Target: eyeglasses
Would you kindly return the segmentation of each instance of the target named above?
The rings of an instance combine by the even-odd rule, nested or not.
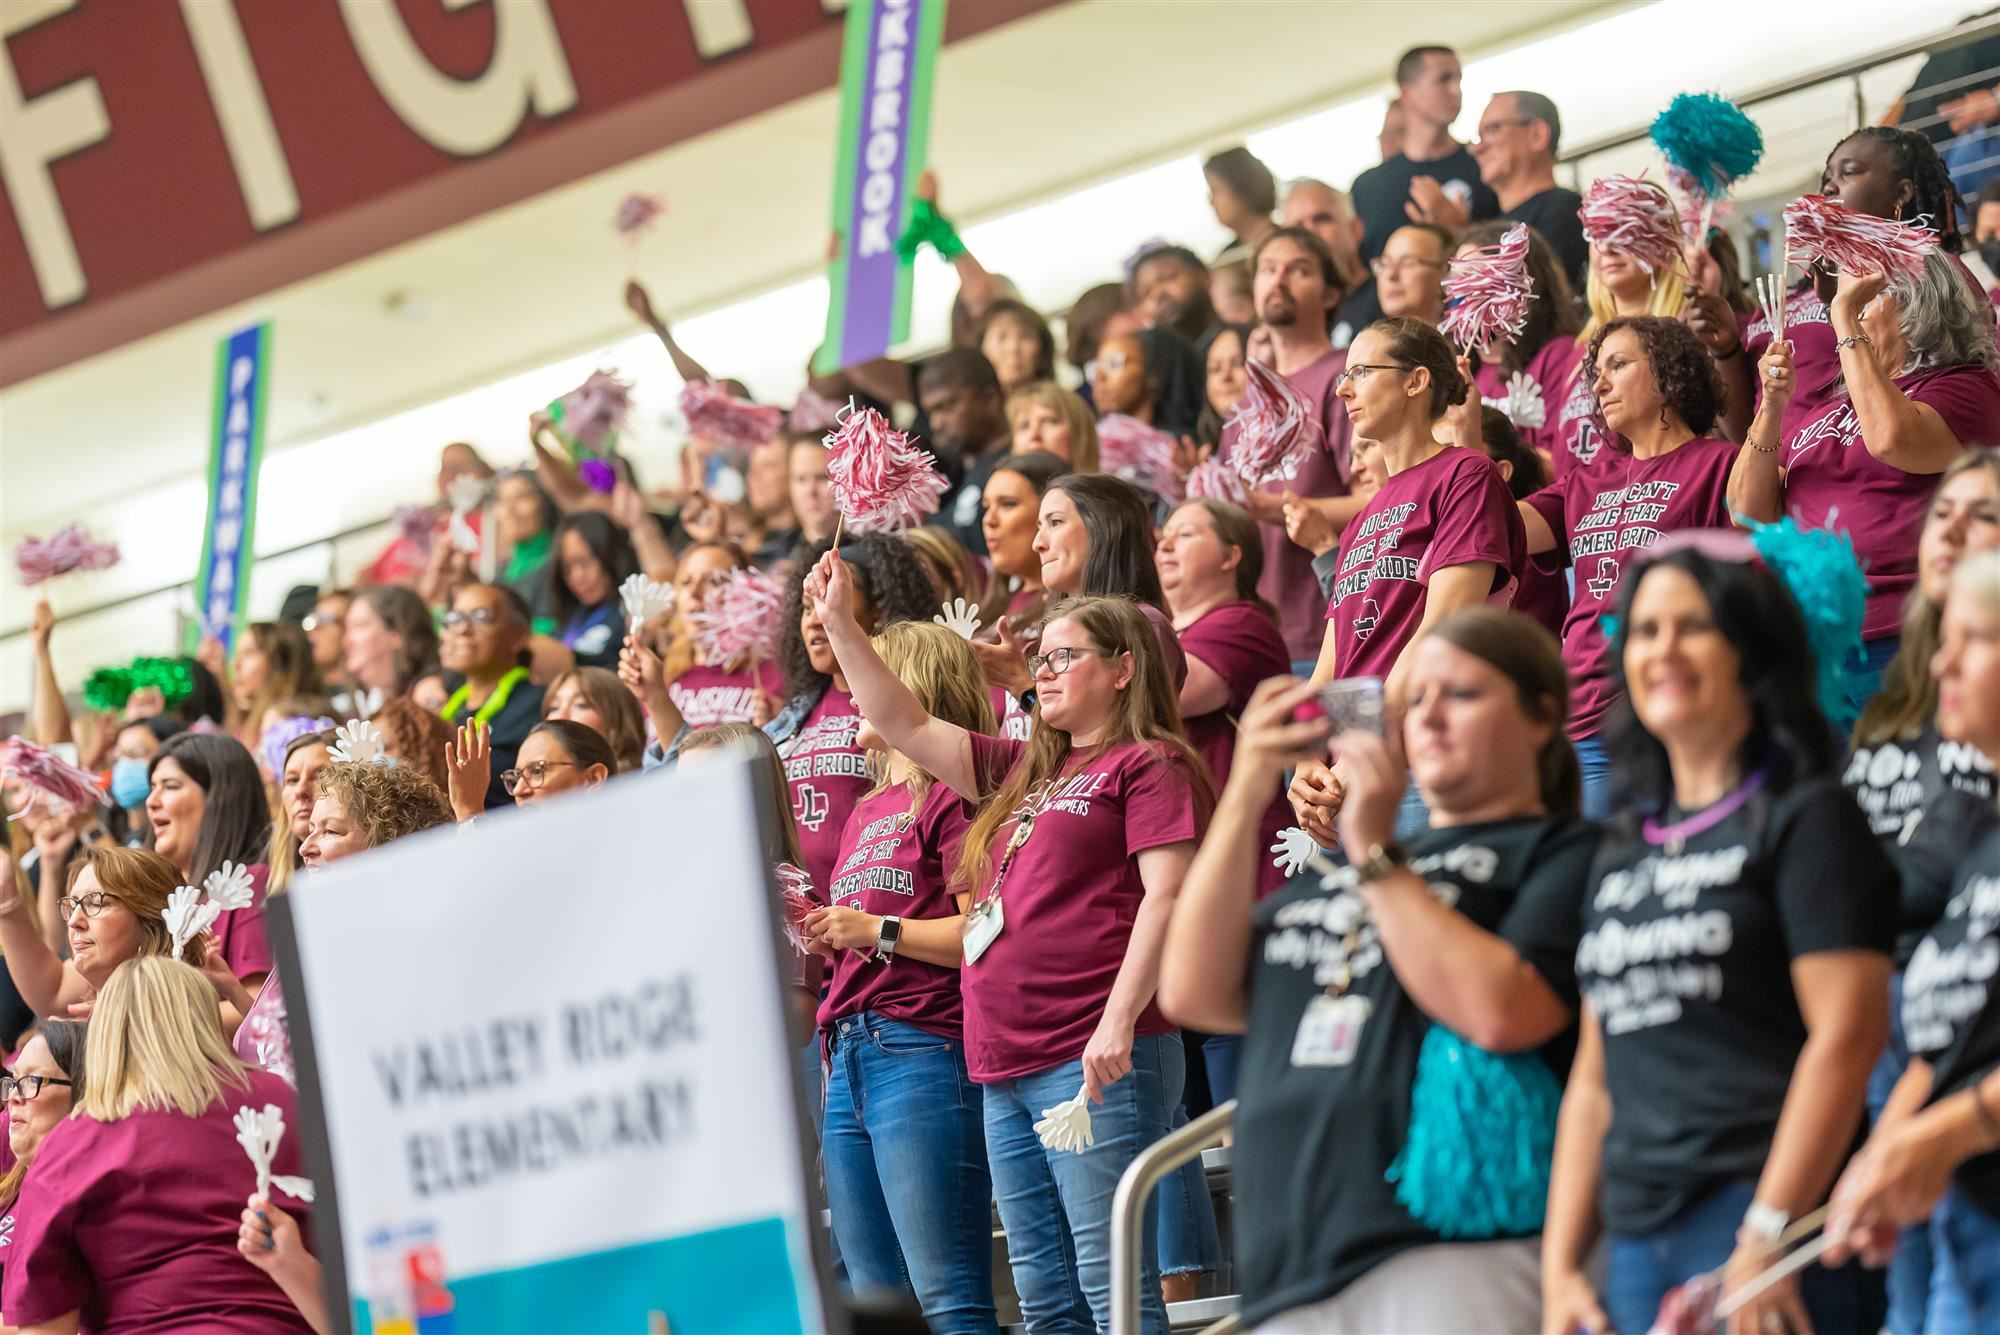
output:
[[[1447,267],[1444,262],[1427,260],[1419,257],[1404,256],[1394,260],[1378,257],[1370,262],[1371,271],[1378,277],[1397,276],[1415,269],[1443,269]]]
[[[496,623],[497,617],[493,610],[488,608],[476,608],[469,612],[453,610],[442,614],[441,623],[445,630],[451,630],[490,627]]]
[[[35,1075],[17,1076],[0,1076],[0,1103],[9,1103],[18,1098],[25,1101],[35,1100],[44,1086],[74,1087],[72,1080]]]
[[[506,771],[500,776],[503,787],[510,795],[522,790],[537,791],[545,786],[549,769],[559,767],[577,767],[574,761],[537,761],[527,766]]]
[[[59,912],[63,919],[71,917],[80,905],[87,917],[94,918],[100,915],[108,905],[119,902],[117,897],[100,890],[89,892],[80,897],[65,896],[56,901]]]
[[[1533,123],[1530,119],[1518,118],[1503,120],[1498,120],[1482,124],[1477,128],[1480,139],[1489,139],[1495,137],[1498,132],[1508,128],[1521,128]]]
[[[1416,368],[1408,365],[1355,363],[1347,367],[1337,375],[1334,383],[1336,390],[1341,386],[1350,382],[1357,385],[1366,378],[1367,374],[1376,371],[1391,371],[1408,373]]]
[[[1061,647],[1044,654],[1031,655],[1026,661],[1031,677],[1039,677],[1045,668],[1053,675],[1064,675],[1073,667],[1078,655],[1112,656],[1109,652],[1091,648],[1078,648]]]

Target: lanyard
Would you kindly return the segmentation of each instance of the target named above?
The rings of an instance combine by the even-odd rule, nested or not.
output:
[[[484,725],[505,708],[515,687],[529,676],[528,668],[516,667],[503,676],[485,703],[477,709],[473,716],[474,722]],[[473,686],[468,682],[451,696],[441,712],[441,717],[449,724],[468,701]]]
[[[976,911],[999,897],[1002,884],[1016,854],[1032,835],[1037,817],[1045,810],[1061,776],[1046,783],[1039,791],[1029,793],[1016,812],[1017,824],[1001,855],[998,866],[992,881],[975,906]]]

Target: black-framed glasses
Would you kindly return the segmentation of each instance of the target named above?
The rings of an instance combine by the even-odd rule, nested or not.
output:
[[[491,609],[482,607],[466,612],[455,610],[444,613],[441,619],[442,627],[447,631],[460,629],[489,627],[497,623],[496,613]]]
[[[9,1103],[18,1098],[24,1101],[31,1101],[36,1099],[44,1086],[74,1087],[72,1080],[31,1074],[17,1077],[12,1075],[0,1076],[0,1103]]]
[[[1345,384],[1350,383],[1358,384],[1365,379],[1368,373],[1376,371],[1392,371],[1408,373],[1414,370],[1413,366],[1398,364],[1377,364],[1355,363],[1348,366],[1337,375],[1334,383],[1336,389]]]
[[[1106,651],[1090,648],[1079,648],[1061,647],[1052,650],[1048,653],[1032,655],[1026,660],[1031,678],[1038,678],[1045,668],[1053,675],[1062,675],[1072,669],[1078,655],[1112,656]]]
[[[1393,260],[1378,257],[1370,262],[1371,271],[1379,277],[1397,275],[1415,269],[1443,269],[1447,267],[1445,261],[1434,261],[1412,256],[1403,256]]]
[[[81,896],[63,896],[56,903],[62,918],[67,919],[74,914],[79,905],[89,919],[100,915],[108,905],[119,902],[117,897],[98,889]]]
[[[558,767],[576,767],[576,761],[553,761],[543,760],[520,768],[507,770],[500,776],[503,787],[511,795],[521,790],[538,791],[544,786],[550,769]]]

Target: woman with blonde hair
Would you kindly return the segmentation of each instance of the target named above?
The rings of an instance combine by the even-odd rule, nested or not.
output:
[[[268,713],[275,704],[295,696],[324,694],[311,644],[302,628],[292,623],[252,622],[237,643],[233,662],[226,678],[236,721],[235,734],[255,755]]]
[[[1095,419],[1088,404],[1077,394],[1048,379],[1030,382],[1012,391],[1005,408],[1012,433],[1011,452],[1018,454],[1044,451],[1064,460],[1074,472],[1089,473],[1099,471],[1099,444]]]
[[[314,775],[315,794],[301,851],[303,866],[315,869],[413,833],[453,823],[453,812],[445,796],[429,778],[411,766],[337,760],[326,764]],[[232,1038],[234,1052],[245,1064],[260,1067],[294,1084],[296,1080],[287,1025],[287,1009],[281,981],[275,968],[253,1000],[231,977],[211,971],[211,977],[225,1001],[244,1015]]]
[[[245,1201],[255,1188],[255,1175],[234,1135],[237,1111],[274,1105],[296,1126],[291,1088],[274,1075],[245,1068],[230,1051],[218,1020],[211,986],[197,971],[172,960],[150,956],[123,963],[105,982],[86,1042],[84,1088],[72,1115],[44,1138],[22,1190],[0,1305],[9,1323],[40,1334],[198,1330],[219,1335],[305,1335],[313,1328],[282,1289],[241,1255],[235,1242]],[[272,1167],[281,1175],[301,1173],[297,1135],[281,1141]]]
[[[946,604],[961,597],[972,604],[981,597],[981,575],[975,559],[950,529],[939,526],[927,525],[904,530],[901,535],[905,543],[921,556],[933,578],[941,602]]]
[[[289,885],[299,865],[300,848],[308,832],[319,772],[330,763],[330,750],[338,741],[337,732],[329,728],[297,735],[286,744],[277,767],[277,788],[267,861],[269,868],[269,893],[282,893]]]
[[[544,720],[557,719],[578,723],[595,731],[608,742],[616,758],[616,773],[639,771],[646,742],[645,719],[635,696],[621,683],[615,672],[595,667],[577,667],[561,675],[550,686],[544,698]]]
[[[137,957],[167,954],[172,948],[172,935],[163,918],[169,898],[184,881],[180,871],[166,858],[154,852],[103,844],[90,848],[73,871],[68,892],[57,904],[67,924],[70,958],[60,959],[36,930],[29,907],[18,894],[14,877],[0,884],[0,951],[16,988],[37,1016],[88,1015],[100,990],[118,966]],[[209,962],[210,935],[205,933],[187,943],[180,958],[199,969]]]
[[[1179,710],[1155,629],[1128,599],[1068,598],[1052,608],[1029,666],[1039,697],[1028,741],[995,739],[933,715],[878,657],[857,619],[854,580],[843,562],[828,557],[809,575],[806,588],[864,718],[888,745],[981,810],[966,832],[954,875],[971,892],[960,975],[969,1075],[982,1086],[987,1151],[1025,1321],[1031,1329],[1109,1327],[1112,1279],[1107,1242],[1117,1180],[1141,1150],[1166,1134],[1185,1079],[1180,1037],[1153,1002],[1168,916],[1213,801],[1206,768],[1182,737]],[[1141,1291],[1146,1335],[1165,1335],[1154,1205],[1147,1214]],[[1095,1143],[1053,1149],[1040,1141],[1035,1122],[1062,1104],[1070,1126],[1087,1110]]]
[[[831,986],[817,1018],[828,1069],[823,1130],[827,1189],[834,1227],[853,1288],[903,1289],[915,1295],[933,1329],[951,1334],[997,1331],[991,1286],[990,1177],[986,1169],[980,1092],[967,1073],[959,979],[962,928],[971,893],[951,882],[956,849],[972,813],[964,799],[901,753],[888,748],[866,722],[860,738],[869,749],[874,785],[856,804],[840,838],[837,878],[824,891],[829,905],[807,916],[804,928],[833,961]],[[883,663],[932,716],[989,737],[997,725],[977,659],[965,638],[938,624],[899,621],[884,627],[872,641]]]

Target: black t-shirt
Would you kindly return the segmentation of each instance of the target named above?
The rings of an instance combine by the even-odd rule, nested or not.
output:
[[[1385,957],[1349,868],[1332,879],[1306,872],[1257,906],[1249,970],[1249,1020],[1242,1058],[1234,1170],[1242,1206],[1237,1215],[1237,1273],[1244,1297],[1244,1319],[1251,1327],[1280,1311],[1334,1295],[1388,1258],[1441,1240],[1409,1216],[1384,1176],[1406,1139],[1418,1055],[1431,1021],[1405,993]],[[1442,901],[1508,942],[1573,1006],[1576,1000],[1571,968],[1587,874],[1600,833],[1594,825],[1532,818],[1426,831],[1411,842],[1412,865]],[[1293,1048],[1303,1018],[1345,963],[1354,979],[1340,1000],[1359,1026],[1346,1064],[1294,1066]],[[1353,952],[1343,950],[1344,939],[1359,927]]]
[[[1967,847],[1961,820],[1941,820],[1942,807],[1955,801],[1990,810],[1995,791],[1994,765],[1974,747],[1941,740],[1933,726],[1913,738],[1854,749],[1842,778],[1901,873],[1901,918],[1895,956],[1898,966],[1906,965],[1916,945],[1938,920],[1949,897],[1959,861]]]
[[[1353,182],[1352,202],[1365,227],[1360,253],[1364,261],[1378,257],[1392,232],[1410,222],[1404,207],[1410,198],[1410,183],[1418,175],[1435,178],[1446,194],[1468,207],[1472,222],[1494,217],[1500,212],[1496,195],[1482,181],[1477,163],[1464,145],[1457,146],[1448,156],[1419,164],[1400,154],[1364,172]]]
[[[1369,325],[1384,317],[1374,279],[1371,273],[1346,296],[1335,312],[1335,320],[1330,340],[1336,349],[1344,349]]]
[[[987,553],[982,526],[983,504],[983,488],[997,464],[1010,453],[1006,442],[998,442],[978,457],[962,460],[962,471],[954,480],[954,487],[944,494],[938,520],[953,532],[972,555],[984,557]]]
[[[1501,214],[1502,218],[1526,223],[1543,237],[1554,251],[1576,290],[1582,292],[1588,263],[1588,245],[1577,213],[1582,201],[1578,194],[1558,186],[1542,191]]]
[[[1593,870],[1576,964],[1577,981],[1603,1032],[1606,1083],[1615,1112],[1603,1146],[1603,1214],[1607,1230],[1620,1235],[1649,1235],[1717,1186],[1757,1174],[1765,1162],[1806,1031],[1792,986],[1790,961],[1806,954],[1853,949],[1890,952],[1896,925],[1895,870],[1847,792],[1829,778],[1807,781],[1775,796],[1760,794],[1672,853],[1632,834],[1608,835]]]
[[[2000,1012],[1992,1002],[2000,969],[2000,817],[1989,807],[1985,831],[1973,840],[1945,912],[1918,947],[1905,972],[1901,1019],[1912,1055],[1932,1061],[1934,1069],[1932,1102],[1967,1088],[2000,1065]],[[1953,1180],[1981,1210],[2000,1214],[2000,1152],[1979,1155],[1960,1165]]]
[[[488,719],[491,775],[485,803],[486,810],[513,805],[513,799],[505,790],[501,777],[503,772],[516,767],[521,746],[528,734],[543,717],[544,688],[525,679],[516,684],[503,707]],[[445,717],[445,721],[454,728],[473,717],[477,711],[468,707]]]

